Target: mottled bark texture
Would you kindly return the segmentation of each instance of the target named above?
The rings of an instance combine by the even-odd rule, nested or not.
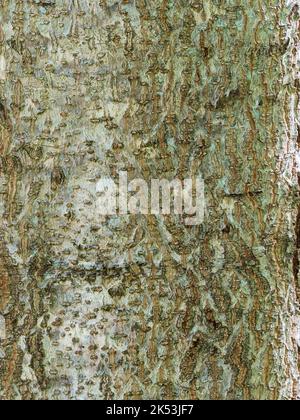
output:
[[[261,0],[1,0],[0,9],[0,399],[151,399],[295,399],[299,394],[299,274],[300,224],[297,152],[300,146],[299,113],[299,1]],[[202,226],[186,227],[177,217],[127,216],[100,218],[95,207],[97,179],[104,176],[117,177],[119,170],[128,170],[130,178],[185,178],[202,173],[206,186],[206,218]]]

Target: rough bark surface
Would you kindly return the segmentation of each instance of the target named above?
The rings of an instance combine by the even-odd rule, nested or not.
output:
[[[299,1],[265,0],[1,0],[0,11],[0,399],[151,399],[296,399],[299,395],[299,276],[300,222],[297,154],[300,147],[299,110]],[[202,226],[186,227],[177,217],[123,216],[100,218],[95,207],[97,179],[104,176],[117,177],[119,170],[127,170],[131,178],[185,178],[202,173],[206,187],[206,218]]]

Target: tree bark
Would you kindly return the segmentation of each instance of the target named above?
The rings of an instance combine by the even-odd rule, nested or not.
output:
[[[167,0],[2,0],[0,11],[0,399],[205,399],[288,400],[299,398],[299,260],[300,242],[299,171],[297,160],[300,145],[299,116],[299,1],[268,0],[235,1]],[[127,170],[130,178],[188,178],[202,173],[206,190],[206,216],[202,226],[186,227],[177,217],[131,216],[99,217],[96,207],[96,182],[105,175],[116,179],[120,170]]]

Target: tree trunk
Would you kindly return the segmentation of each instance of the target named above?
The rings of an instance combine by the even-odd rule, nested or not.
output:
[[[0,399],[240,399],[279,400],[299,398],[299,278],[300,222],[297,153],[300,146],[299,114],[299,1],[271,1],[155,0],[2,0],[0,7]],[[186,226],[175,216],[129,216],[100,217],[96,208],[96,183],[103,176],[115,178],[125,169],[131,178],[183,179],[202,174],[205,182],[206,214],[202,226]]]

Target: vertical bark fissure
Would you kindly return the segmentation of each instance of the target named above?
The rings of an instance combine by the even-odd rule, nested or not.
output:
[[[300,260],[300,254],[299,256],[300,250],[300,205],[299,205],[296,218],[295,229],[295,251],[293,259],[293,270],[295,282],[296,291],[298,300],[300,302],[299,278]],[[300,152],[300,128],[298,125],[298,132],[296,146],[297,144],[297,149],[296,153],[299,154]],[[299,193],[298,193],[300,196],[300,175],[298,172],[298,181]]]
[[[291,33],[289,49],[290,53],[289,64],[290,64],[289,75],[293,81],[293,86],[295,101],[292,106],[293,112],[292,124],[296,127],[296,135],[291,134],[294,139],[294,154],[294,166],[293,170],[295,181],[296,200],[295,219],[295,251],[293,257],[292,265],[294,280],[294,287],[296,299],[296,313],[293,334],[293,339],[295,344],[295,348],[298,354],[298,362],[297,366],[298,370],[295,376],[293,394],[293,399],[299,400],[300,396],[300,324],[300,202],[300,165],[299,161],[300,155],[300,122],[299,117],[300,107],[300,83],[298,70],[299,64],[298,56],[299,52],[300,42],[299,32],[300,26],[300,5],[299,1],[295,1],[291,6],[289,20],[290,27],[293,29]]]
[[[293,273],[294,277],[295,291],[297,297],[298,311],[300,307],[300,286],[299,282],[300,264],[300,203],[296,212],[295,233],[295,250],[293,258]],[[295,333],[295,342],[296,348],[298,352],[298,378],[296,378],[294,386],[293,398],[298,401],[300,397],[300,386],[299,382],[300,370],[300,317],[296,318]],[[298,124],[298,132],[296,145],[297,147],[296,153],[300,156],[300,127]],[[300,175],[298,172],[298,198],[299,200],[300,194]],[[299,88],[299,84],[297,82],[296,86]]]

